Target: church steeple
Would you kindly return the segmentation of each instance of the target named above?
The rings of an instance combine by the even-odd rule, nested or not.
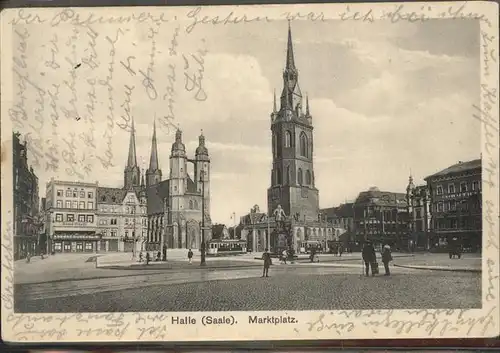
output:
[[[295,65],[293,44],[290,20],[289,22],[288,31],[287,48],[285,68],[283,72],[283,90],[281,96],[280,117],[285,118],[285,120],[296,119],[302,118],[303,115],[302,110],[302,94],[298,82],[298,71]]]
[[[146,184],[148,187],[156,184],[160,182],[162,177],[162,173],[159,167],[158,156],[157,144],[156,129],[156,124],[154,119],[153,127],[153,131],[151,149],[150,161],[149,166],[146,172]]]
[[[135,139],[135,131],[134,120],[132,117],[131,133],[129,142],[129,146],[128,159],[127,166],[128,168],[132,168],[137,166],[136,148]]]
[[[134,119],[132,118],[130,139],[129,142],[129,147],[127,164],[124,171],[124,189],[130,189],[136,186],[140,186],[140,169],[137,164],[136,148],[135,139],[135,128]]]
[[[293,44],[291,31],[291,27],[290,20],[289,19],[288,23],[289,24],[288,29],[287,54],[286,59],[286,66],[285,66],[287,71],[292,71],[296,72],[297,71],[295,65],[294,59]]]

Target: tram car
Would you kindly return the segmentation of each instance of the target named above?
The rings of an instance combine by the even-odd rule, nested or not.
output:
[[[228,239],[216,240],[212,239],[207,242],[207,256],[217,256],[232,255],[245,254],[247,251],[247,244],[246,240],[232,239]]]

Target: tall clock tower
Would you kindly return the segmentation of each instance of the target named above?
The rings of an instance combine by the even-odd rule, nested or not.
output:
[[[291,30],[289,23],[286,60],[286,64],[283,73],[283,88],[280,99],[280,106],[278,110],[275,94],[274,101],[274,108],[271,114],[272,147],[273,161],[271,176],[271,185],[268,191],[268,212],[273,212],[280,204],[287,215],[301,221],[308,220],[317,220],[319,211],[319,193],[315,185],[313,162],[313,133],[312,116],[310,115],[308,98],[305,99],[305,110],[303,106],[303,98],[298,81],[298,72],[295,66]]]

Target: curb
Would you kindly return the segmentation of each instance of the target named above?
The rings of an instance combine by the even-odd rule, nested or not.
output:
[[[420,270],[437,271],[457,272],[472,273],[482,273],[482,269],[460,268],[437,267],[418,266],[406,265],[399,265],[395,264],[392,266],[396,267],[412,269]]]

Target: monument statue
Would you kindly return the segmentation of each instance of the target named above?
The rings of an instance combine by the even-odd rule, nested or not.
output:
[[[276,223],[277,227],[283,228],[286,215],[284,211],[281,207],[281,205],[278,205],[276,209],[275,209],[273,213]]]

